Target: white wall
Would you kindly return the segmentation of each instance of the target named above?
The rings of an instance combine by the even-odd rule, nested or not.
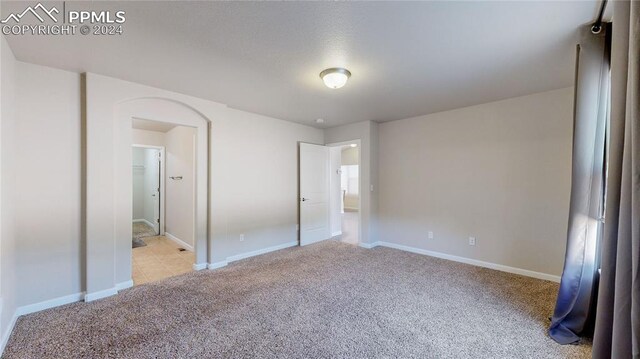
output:
[[[15,58],[4,37],[2,37],[0,47],[0,169],[1,173],[0,202],[0,354],[8,337],[11,323],[14,313],[18,305],[16,290],[16,263],[14,213],[13,207],[16,184],[15,169],[15,155],[14,150],[15,142],[16,108],[15,97],[16,65]]]
[[[357,147],[347,147],[343,149],[342,148],[341,164],[344,165],[359,165],[359,148]]]
[[[323,131],[318,129],[232,109],[227,109],[224,114],[212,116],[211,143],[211,225],[212,235],[211,262],[215,263],[231,256],[290,243],[297,241],[298,205],[298,142],[323,144]],[[239,241],[239,234],[245,234],[245,241]]]
[[[81,174],[81,110],[80,101],[81,79],[79,74],[18,62],[16,88],[17,119],[15,133],[16,138],[13,155],[16,159],[15,176],[20,180],[15,183],[15,210],[17,302],[21,306],[67,295],[82,292],[83,244],[81,240]]]
[[[137,129],[132,129],[132,144],[146,145],[155,146],[165,146],[165,133],[161,132],[145,130]]]
[[[165,222],[165,231],[193,247],[194,245],[195,195],[195,150],[196,132],[195,128],[183,126],[177,126],[165,134],[166,152],[166,175]],[[168,177],[182,176],[182,180],[173,180]]]
[[[569,198],[572,142],[572,87],[414,118],[379,124],[380,240],[408,246],[554,275],[561,274],[566,240]],[[477,236],[477,246],[468,246],[468,236]],[[427,231],[434,231],[435,239],[427,239]]]

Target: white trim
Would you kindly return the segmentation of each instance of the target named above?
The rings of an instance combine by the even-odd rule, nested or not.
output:
[[[101,299],[117,294],[118,291],[116,287],[115,287],[107,289],[91,293],[88,293],[84,295],[84,301],[86,302],[90,302],[92,301]]]
[[[370,249],[375,247],[379,245],[379,242],[376,242],[371,244],[369,243],[360,243],[357,245],[363,248]]]
[[[154,225],[152,223],[145,219],[135,219],[131,222],[134,223],[144,223],[153,228],[154,228]]]
[[[298,246],[298,241],[290,242],[278,245],[240,254],[228,257],[222,261],[211,263],[208,265],[208,269],[216,269],[224,267],[230,263],[236,261],[260,255],[279,250],[291,247]]]
[[[18,316],[15,312],[2,336],[2,338],[0,344],[0,357],[3,353],[9,338],[13,330],[17,320]]]
[[[134,286],[134,284],[133,280],[128,280],[128,281],[117,283],[115,287],[118,292],[123,290],[126,289],[130,288]]]
[[[221,261],[213,263],[208,264],[207,268],[211,270],[212,270],[224,267],[228,265],[228,261],[224,260],[225,261]]]
[[[40,302],[18,307],[15,311],[13,316],[2,336],[0,344],[0,355],[2,355],[9,338],[13,330],[17,320],[20,316],[25,315],[60,306],[81,301],[82,301],[85,293],[76,293],[69,295],[60,297]]]
[[[133,287],[134,283],[132,279],[118,283],[116,283],[114,287],[96,292],[84,294],[84,301],[89,302],[101,299],[114,295],[123,290]]]
[[[193,266],[193,270],[195,271],[199,271],[207,268],[207,263],[204,263],[196,264],[194,262]]]
[[[32,304],[19,307],[16,310],[16,315],[20,316],[33,313],[47,309],[56,307],[80,301],[82,301],[85,293],[76,293],[73,294],[48,300]]]
[[[183,247],[188,250],[193,252],[194,250],[193,246],[188,244],[182,240],[168,232],[165,232],[164,234],[166,238],[167,238],[173,241],[182,247]]]
[[[334,237],[342,235],[342,231],[338,231],[331,233],[331,237]]]
[[[227,258],[227,262],[229,263],[240,260],[259,255],[264,254],[275,251],[291,247],[298,245],[298,241],[290,242],[278,245],[257,250],[236,255]]]
[[[381,246],[405,251],[429,256],[453,261],[472,265],[496,270],[525,276],[560,283],[560,276],[553,275],[509,266],[462,257],[408,246],[387,242],[380,241],[372,244],[371,246]]]
[[[314,240],[302,241],[301,239],[300,244],[302,246],[304,246],[316,243],[327,240],[331,239],[331,237],[327,238],[321,238]]]

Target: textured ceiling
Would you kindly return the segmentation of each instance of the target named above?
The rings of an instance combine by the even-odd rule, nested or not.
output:
[[[365,120],[388,121],[447,110],[571,85],[578,27],[591,22],[599,7],[596,1],[409,2],[94,2],[67,2],[67,8],[114,9],[127,11],[122,36],[6,36],[18,60],[80,72],[87,71],[162,88],[224,103],[234,108],[319,127],[327,127]],[[344,88],[336,90],[327,89],[317,75],[328,67],[346,67],[354,74]],[[2,12],[22,10],[28,3],[2,1]],[[324,124],[315,124],[316,118],[324,118]]]

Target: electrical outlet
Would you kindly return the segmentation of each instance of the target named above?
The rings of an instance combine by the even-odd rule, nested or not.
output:
[[[434,233],[431,231],[429,231],[428,234],[428,239],[433,239],[434,237]]]
[[[240,241],[244,241],[245,237],[244,234],[240,234],[239,239]]]
[[[476,237],[469,237],[469,245],[471,246],[475,246],[476,244]]]

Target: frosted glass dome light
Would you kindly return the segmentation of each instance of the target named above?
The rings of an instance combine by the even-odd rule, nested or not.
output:
[[[340,88],[344,86],[351,75],[351,74],[347,69],[341,68],[331,68],[325,70],[320,73],[320,76],[327,87],[334,89]]]

